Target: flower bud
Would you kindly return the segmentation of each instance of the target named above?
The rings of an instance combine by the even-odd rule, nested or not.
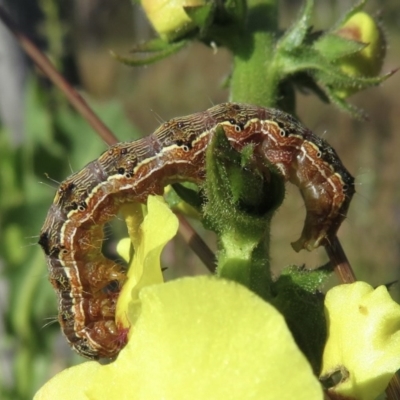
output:
[[[385,38],[381,29],[374,19],[366,13],[362,11],[356,13],[346,20],[343,25],[334,32],[336,35],[346,39],[363,43],[367,46],[357,52],[343,57],[339,60],[339,64],[343,72],[349,76],[354,77],[374,77],[379,74],[382,66],[386,50],[386,45]],[[363,87],[354,86],[356,87],[346,87],[336,93],[342,98],[346,98]]]
[[[144,9],[146,14],[154,28],[161,38],[167,41],[171,41],[182,36],[195,28],[196,26],[194,22],[185,11],[185,7],[196,7],[204,5],[207,1],[203,0],[142,0],[141,4]]]

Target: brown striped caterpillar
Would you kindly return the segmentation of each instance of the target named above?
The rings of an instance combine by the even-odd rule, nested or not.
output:
[[[203,182],[205,174],[205,151],[217,127],[221,127],[233,148],[240,152],[247,144],[252,144],[256,160],[273,164],[278,168],[284,179],[298,186],[304,199],[306,210],[306,220],[300,239],[292,245],[296,251],[303,249],[312,250],[334,236],[345,217],[354,191],[354,180],[342,164],[335,151],[323,140],[304,127],[291,116],[281,111],[243,104],[225,103],[186,117],[175,118],[163,124],[152,135],[133,142],[120,143],[110,148],[97,159],[63,181],[59,187],[40,234],[39,242],[46,255],[50,280],[58,295],[59,303],[59,322],[68,341],[77,352],[88,358],[114,357],[124,345],[124,336],[116,325],[114,317],[117,297],[125,275],[119,265],[104,257],[101,251],[104,224],[115,216],[123,203],[135,201],[145,202],[149,194],[162,194],[166,184],[183,181]]]

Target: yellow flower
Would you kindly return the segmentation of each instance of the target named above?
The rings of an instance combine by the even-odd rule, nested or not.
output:
[[[117,318],[125,318],[125,323],[131,324],[128,342],[115,361],[103,366],[96,362],[87,362],[63,371],[52,379],[37,392],[35,400],[92,399],[143,399],[147,400],[214,399],[271,399],[322,400],[322,390],[307,361],[296,345],[282,317],[275,308],[239,284],[214,277],[185,278],[162,284],[153,284],[160,280],[159,256],[164,243],[177,226],[171,213],[159,198],[150,197],[148,203],[148,214],[142,220],[140,205],[127,212],[132,220],[128,223],[130,232],[136,232],[134,241],[135,255],[131,267],[137,272],[129,272],[129,277],[118,305],[121,309]],[[174,225],[173,230],[166,225]]]
[[[127,345],[116,360],[108,365],[101,365],[96,362],[87,362],[64,371],[47,383],[35,396],[35,400],[52,399],[168,399],[174,400],[187,399],[271,399],[322,400],[322,390],[307,361],[297,347],[281,315],[270,305],[237,283],[210,277],[197,277],[177,280],[165,284],[145,287],[140,292],[141,313],[134,326]]]
[[[383,392],[394,374],[400,367],[400,306],[392,300],[385,286],[381,286],[375,289],[363,282],[338,286],[328,291],[325,302],[325,310],[328,327],[328,338],[323,357],[322,378],[326,378],[337,372],[341,372],[342,379],[332,390],[341,395],[360,400],[370,400],[374,399]]]

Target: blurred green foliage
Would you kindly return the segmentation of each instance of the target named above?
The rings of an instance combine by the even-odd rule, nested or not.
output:
[[[56,322],[57,302],[54,291],[48,281],[46,267],[42,251],[37,244],[38,234],[59,182],[86,163],[96,158],[106,149],[106,145],[97,137],[85,121],[73,111],[65,101],[57,101],[58,95],[44,86],[35,78],[30,78],[26,98],[26,136],[22,146],[15,147],[11,146],[10,133],[3,128],[0,135],[0,229],[1,233],[0,252],[3,265],[2,276],[8,287],[9,296],[5,318],[5,332],[0,338],[0,347],[12,366],[13,382],[4,382],[4,376],[0,375],[0,398],[8,399],[30,398],[33,393],[48,376],[49,368],[58,352],[56,338],[61,330]],[[101,104],[91,104],[94,109],[111,129],[118,133],[121,140],[131,140],[137,138],[138,134],[126,117],[120,104],[115,101]],[[72,362],[73,353],[68,350],[68,363]],[[58,369],[63,366],[53,366]]]

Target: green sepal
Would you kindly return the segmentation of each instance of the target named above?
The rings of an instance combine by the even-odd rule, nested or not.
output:
[[[310,22],[314,6],[314,0],[307,0],[305,5],[302,10],[297,20],[290,29],[289,28],[279,42],[279,47],[287,51],[291,51],[297,48],[303,44],[310,29]]]
[[[288,78],[289,83],[297,87],[299,91],[305,93],[309,92],[313,92],[322,102],[327,103],[330,101],[329,97],[321,87],[317,83],[313,77],[309,75],[306,71],[298,73],[289,79]]]
[[[317,77],[317,81],[325,86],[328,85],[334,85],[338,87],[348,86],[352,85],[357,86],[360,90],[366,88],[378,85],[391,76],[396,71],[390,71],[389,73],[375,77],[360,77],[350,76],[343,72],[339,66],[324,57],[312,48],[307,48],[294,54],[285,53],[281,57],[281,66],[285,75],[293,75],[299,72],[308,72]]]
[[[184,7],[185,12],[189,16],[192,21],[200,30],[200,34],[207,30],[207,29],[213,21],[214,13],[216,6],[215,2],[212,1],[202,6],[192,7]]]
[[[322,36],[317,40],[313,44],[313,48],[322,56],[327,60],[336,61],[341,58],[358,52],[365,48],[368,44],[352,40],[346,39],[334,34],[327,34]]]
[[[333,76],[320,76],[321,82],[326,83],[324,86],[324,89],[331,102],[338,106],[338,107],[352,115],[355,118],[362,120],[368,119],[367,113],[363,110],[349,103],[344,99],[340,96],[337,95],[337,90],[343,87],[347,88],[353,86],[359,90],[362,90],[371,87],[379,85],[392,75],[396,71],[390,71],[389,73],[376,77],[367,78],[361,77],[356,77],[348,78],[349,82],[346,84],[339,80],[335,80]]]
[[[368,115],[364,110],[357,107],[348,102],[344,99],[341,97],[336,95],[335,91],[328,87],[327,86],[326,91],[327,95],[331,103],[335,104],[336,106],[342,110],[347,112],[354,118],[361,120],[366,120],[368,119]]]
[[[358,91],[379,85],[392,75],[396,71],[391,71],[384,75],[372,77],[356,76],[351,76],[343,72],[340,65],[323,56],[313,48],[308,47],[300,51],[289,53],[281,53],[280,63],[282,67],[282,74],[285,76],[292,76],[295,80],[297,74],[308,74],[321,88],[329,99],[343,110],[348,112],[354,117],[360,119],[365,119],[365,113],[361,110],[353,106],[337,95],[336,91],[341,88],[347,88],[352,87],[357,88]]]
[[[267,300],[269,296],[269,284],[271,277],[269,266],[269,241],[270,221],[275,210],[283,200],[284,194],[284,180],[276,171],[268,171],[268,179],[249,165],[250,158],[248,149],[243,156],[232,148],[225,135],[223,128],[218,127],[208,147],[206,155],[206,181],[204,186],[207,202],[204,207],[204,225],[217,233],[219,252],[217,271],[218,276],[237,281],[246,286]],[[243,162],[247,167],[242,167]]]
[[[351,8],[333,25],[331,29],[333,31],[337,29],[341,26],[349,19],[355,14],[361,11],[364,7],[367,2],[367,0],[361,0]]]
[[[154,63],[163,59],[177,52],[183,48],[188,42],[187,40],[183,40],[176,42],[170,43],[166,42],[161,39],[157,39],[138,46],[133,50],[134,54],[130,57],[119,55],[112,51],[110,52],[111,56],[120,62],[126,65],[133,66],[139,66],[148,65]]]
[[[293,335],[298,345],[311,364],[315,373],[319,374],[323,351],[326,340],[326,324],[324,314],[324,296],[318,290],[331,274],[331,269],[324,267],[314,270],[308,270],[303,267],[289,266],[284,269],[278,279],[273,285],[271,302],[284,316],[287,324]]]

